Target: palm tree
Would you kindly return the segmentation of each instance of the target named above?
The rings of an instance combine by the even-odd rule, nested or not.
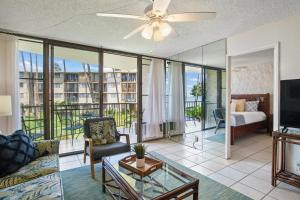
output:
[[[202,86],[200,82],[199,81],[194,85],[193,86],[191,90],[191,93],[190,94],[195,97],[195,100],[197,103],[199,96],[202,96]]]

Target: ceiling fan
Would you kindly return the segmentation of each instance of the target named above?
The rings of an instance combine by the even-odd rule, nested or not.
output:
[[[211,19],[216,17],[216,12],[187,12],[179,14],[168,14],[167,11],[171,0],[154,0],[153,3],[146,7],[144,11],[144,16],[140,16],[119,14],[96,13],[97,16],[105,17],[124,18],[145,21],[145,23],[132,31],[123,38],[127,39],[131,37],[140,32],[142,36],[146,39],[152,39],[152,37],[154,41],[161,41],[171,33],[173,29],[168,22],[187,22]]]

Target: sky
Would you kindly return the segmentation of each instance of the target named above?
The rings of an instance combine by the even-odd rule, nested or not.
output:
[[[65,60],[66,70],[68,72],[83,72],[83,66],[81,62],[72,60]],[[40,54],[32,53],[32,60],[33,66],[32,64],[33,70],[34,73],[36,70],[36,62],[37,64],[38,73],[43,71],[43,56]],[[30,71],[30,53],[28,52],[24,52],[24,57],[26,69],[28,71]],[[21,51],[19,51],[19,57],[18,55],[19,61],[19,69],[20,71],[24,71],[24,67],[23,64]],[[58,64],[60,67],[63,72],[63,59],[61,58],[54,58],[54,62]],[[95,65],[91,65],[91,71],[94,72],[98,72],[98,67]],[[36,61],[37,59],[37,63]]]

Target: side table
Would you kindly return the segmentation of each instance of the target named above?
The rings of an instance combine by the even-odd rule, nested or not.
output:
[[[294,186],[300,188],[300,176],[294,173],[287,170],[286,165],[286,146],[287,144],[294,145],[300,145],[300,133],[286,133],[279,131],[274,131],[272,135],[273,135],[273,147],[272,168],[272,184],[275,188],[277,184],[277,180],[281,181]]]

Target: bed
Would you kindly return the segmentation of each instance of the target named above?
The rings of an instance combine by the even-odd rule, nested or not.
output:
[[[259,101],[258,110],[257,112],[232,112],[231,117],[231,145],[234,145],[236,138],[240,136],[240,135],[252,133],[256,131],[258,129],[265,129],[269,134],[270,130],[269,128],[270,112],[270,94],[268,93],[266,94],[237,94],[231,95],[231,99],[246,99],[246,101],[254,101],[258,100]]]

